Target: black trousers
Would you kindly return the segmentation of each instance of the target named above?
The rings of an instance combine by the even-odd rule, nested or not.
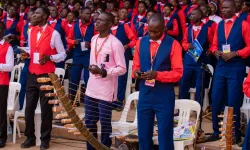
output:
[[[0,85],[0,140],[6,142],[7,138],[7,104],[8,92],[9,86],[7,85]]]
[[[40,90],[40,86],[42,85],[46,85],[51,84],[50,82],[46,83],[39,83],[37,82],[37,78],[44,77],[48,77],[48,74],[38,75],[32,74],[29,72],[28,74],[26,90],[26,102],[25,117],[26,127],[25,132],[25,136],[30,139],[34,139],[36,138],[34,133],[35,131],[34,117],[35,113],[35,109],[36,109],[39,98],[40,98],[41,112],[41,117],[42,121],[41,126],[41,136],[40,138],[42,143],[47,143],[49,142],[51,137],[52,123],[53,115],[52,111],[52,107],[53,105],[48,104],[48,101],[53,98],[51,98],[45,97],[45,94],[54,91],[44,91]]]

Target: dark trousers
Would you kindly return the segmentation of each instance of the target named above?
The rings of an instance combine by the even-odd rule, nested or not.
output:
[[[125,57],[127,72],[125,74],[118,77],[118,96],[117,94],[118,100],[114,102],[114,107],[119,107],[123,106],[124,100],[125,100],[125,96],[127,84],[128,74],[129,62],[129,58]]]
[[[180,82],[180,92],[179,99],[188,99],[189,97],[189,90],[192,86],[194,80],[196,91],[195,100],[200,103],[201,103],[200,100],[201,89],[202,81],[202,70],[200,65],[196,65],[192,66],[193,65],[188,65],[184,64],[184,71],[183,76]],[[195,79],[194,77],[195,75]]]
[[[236,115],[234,118],[235,124],[236,138],[238,137],[239,138],[241,134],[240,129],[240,108],[242,105],[242,99],[243,101],[242,94],[243,94],[242,89],[242,85],[245,75],[245,66],[236,66],[232,67],[228,66],[217,66],[215,72],[212,90],[212,113],[213,125],[214,135],[219,135],[219,128],[218,121],[219,123],[218,115],[221,114],[222,109],[225,105],[226,104],[230,107],[234,107],[234,115]],[[226,92],[227,96],[224,96]],[[226,97],[227,99],[224,98]]]
[[[9,86],[7,85],[0,85],[0,141],[4,141],[4,143],[7,139],[7,104],[8,92]]]
[[[140,150],[153,150],[154,148],[152,137],[153,137],[153,133],[155,116],[156,116],[158,125],[158,132],[159,150],[174,150],[173,133],[173,124],[174,126],[173,118],[174,114],[175,100],[174,91],[172,90],[166,89],[166,93],[163,94],[169,96],[167,97],[159,98],[160,93],[158,93],[154,95],[153,94],[149,92],[149,94],[140,93],[139,98],[137,109],[138,117],[137,115],[138,121],[138,136],[139,140]]]
[[[88,66],[84,66],[84,67],[80,65],[72,65],[71,70],[70,81],[69,86],[70,90],[69,88],[71,100],[74,100],[75,98],[76,93],[79,87],[78,88],[80,80],[81,79],[82,69],[84,69],[84,81],[86,86],[87,84],[87,83],[89,76]]]
[[[112,106],[109,102],[92,98],[87,96],[86,95],[84,99],[85,115],[85,122],[86,126],[93,135],[97,138],[97,123],[100,119],[101,129],[101,143],[107,146],[108,147],[110,147],[112,143],[110,136],[112,132],[111,120],[112,116]],[[88,142],[87,144],[87,150],[95,150]]]
[[[54,92],[52,91],[44,91],[40,90],[40,86],[43,85],[47,85],[52,83],[39,83],[37,82],[37,78],[44,77],[48,77],[48,74],[38,75],[32,74],[28,71],[28,77],[26,91],[26,102],[25,117],[26,127],[25,132],[25,136],[27,136],[27,138],[35,139],[36,138],[34,133],[35,131],[34,125],[34,121],[35,109],[36,109],[39,98],[40,98],[41,112],[41,117],[42,121],[41,126],[41,136],[40,138],[42,143],[45,142],[43,143],[49,142],[51,137],[52,123],[53,115],[52,111],[52,107],[53,105],[48,104],[48,101],[52,98],[45,97],[45,94],[49,92]]]
[[[30,61],[28,58],[26,61],[25,59],[25,64],[23,70],[22,69],[20,79],[21,89],[19,95],[19,105],[21,111],[23,108],[24,100],[26,91],[27,77],[28,73],[28,69]]]

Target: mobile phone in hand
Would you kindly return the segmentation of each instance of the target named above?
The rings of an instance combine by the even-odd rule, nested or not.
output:
[[[143,73],[144,75],[144,72],[137,72],[137,73],[140,78]]]

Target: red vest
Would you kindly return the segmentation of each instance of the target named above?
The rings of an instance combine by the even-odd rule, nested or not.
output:
[[[51,56],[57,53],[55,47],[53,50],[50,45],[52,34],[54,30],[53,28],[47,25],[47,26],[42,33],[40,38],[37,42],[37,36],[39,31],[39,27],[36,27],[32,28],[30,35],[33,38],[30,38],[30,59],[31,57],[29,68],[30,73],[38,75],[52,73],[55,71],[55,63],[51,61],[48,61],[46,64],[42,65],[38,64],[34,64],[33,61],[34,54],[35,52],[39,53],[39,55],[40,59],[41,59],[43,55]]]
[[[3,45],[0,44],[0,64],[5,64],[6,62],[6,55],[8,51],[8,49],[10,45],[11,44],[9,44],[6,42],[5,41]],[[9,81],[10,81],[8,72],[0,72],[0,85],[9,85]]]

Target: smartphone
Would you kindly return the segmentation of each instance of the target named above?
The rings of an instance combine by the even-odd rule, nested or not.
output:
[[[145,73],[143,72],[137,72],[138,76],[140,76]]]

